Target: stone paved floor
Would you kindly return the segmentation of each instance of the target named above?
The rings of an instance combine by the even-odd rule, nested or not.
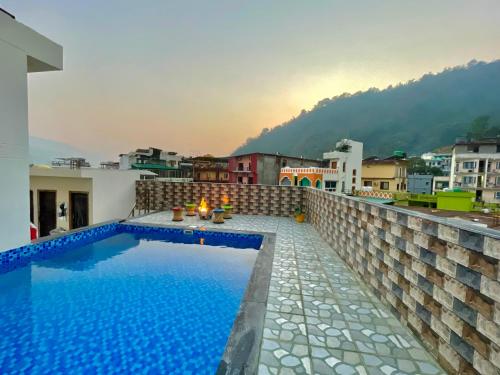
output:
[[[259,374],[364,374],[369,375],[424,374],[446,374],[414,337],[347,267],[327,243],[321,239],[315,229],[310,224],[297,224],[293,219],[263,216],[235,215],[233,219],[219,225],[203,221],[205,227],[268,232],[276,233],[276,244],[269,295],[259,362]],[[136,222],[172,225],[171,212],[162,212],[131,220]],[[195,218],[189,218],[178,225],[200,225],[200,221]]]

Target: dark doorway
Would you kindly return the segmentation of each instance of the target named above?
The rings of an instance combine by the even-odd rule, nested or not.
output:
[[[51,230],[56,228],[56,191],[38,191],[38,213],[39,229],[40,237],[49,235]]]
[[[33,192],[34,191],[30,190],[30,196],[29,194],[30,202],[30,222],[34,224],[35,223],[34,218],[34,213],[33,196]]]
[[[74,192],[70,192],[70,229],[74,229],[90,225],[89,224],[88,207],[88,193]]]

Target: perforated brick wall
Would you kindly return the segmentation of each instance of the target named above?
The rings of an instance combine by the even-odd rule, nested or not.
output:
[[[186,203],[191,202],[199,204],[203,196],[211,207],[218,207],[221,203],[224,196],[228,197],[235,213],[276,216],[288,216],[292,215],[296,207],[302,207],[305,190],[299,187],[276,186],[266,185],[223,184],[209,183],[189,183],[167,182],[148,180],[136,181],[136,208],[140,210],[148,209],[153,210],[166,210],[176,206],[182,206]]]
[[[448,372],[454,374],[500,374],[500,369],[500,285],[499,280],[500,236],[491,231],[464,227],[460,228],[443,220],[401,209],[361,202],[357,199],[335,195],[313,189],[306,189],[305,202],[308,218],[322,236],[341,256],[373,289],[376,294],[391,305],[394,313],[416,333]]]

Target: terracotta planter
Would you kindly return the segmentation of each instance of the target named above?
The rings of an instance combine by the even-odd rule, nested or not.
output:
[[[183,208],[181,207],[175,207],[172,209],[173,213],[173,217],[172,221],[183,221]]]
[[[230,205],[225,205],[221,207],[224,209],[224,216],[223,214],[224,219],[231,219],[232,217],[232,213],[233,207]]]
[[[213,218],[213,223],[215,223],[219,224],[224,223],[224,216],[225,210],[220,208],[219,208],[212,210]]]
[[[196,205],[194,204],[189,203],[185,205],[186,211],[186,216],[196,216]]]
[[[295,217],[296,222],[301,223],[303,223],[305,219],[305,214],[301,213],[302,214],[296,214]]]

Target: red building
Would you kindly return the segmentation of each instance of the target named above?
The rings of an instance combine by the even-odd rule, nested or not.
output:
[[[240,155],[230,157],[228,162],[229,178],[229,183],[252,184],[279,185],[280,168],[287,166],[292,167],[319,167],[323,164],[321,160],[307,159],[300,157],[287,156],[279,154],[253,153]]]

